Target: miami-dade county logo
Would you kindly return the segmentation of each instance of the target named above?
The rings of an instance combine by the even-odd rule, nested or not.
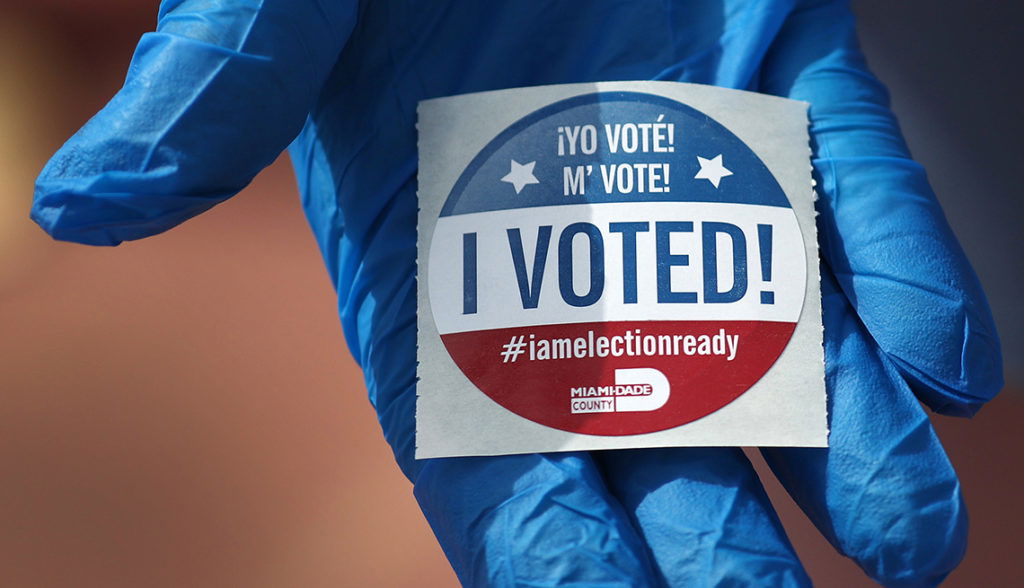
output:
[[[658,431],[688,423],[716,411],[742,395],[768,371],[790,340],[803,304],[807,271],[803,240],[791,205],[770,171],[746,144],[707,115],[666,97],[634,92],[599,92],[557,102],[525,116],[491,141],[462,173],[441,210],[429,250],[427,287],[436,327],[451,358],[478,389],[506,409],[535,422],[562,430],[595,435],[627,435]]]

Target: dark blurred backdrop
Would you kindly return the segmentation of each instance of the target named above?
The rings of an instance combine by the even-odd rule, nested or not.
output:
[[[138,36],[154,24],[156,3],[133,0],[0,0],[0,585],[7,587],[448,586],[456,582],[385,445],[354,364],[345,349],[331,288],[301,214],[288,161],[279,160],[236,198],[164,235],[110,250],[54,243],[26,219],[35,175],[52,152],[117,90]],[[934,419],[960,473],[973,520],[968,558],[949,580],[949,586],[1010,585],[1024,578],[1020,457],[1024,412],[1024,310],[1019,300],[1023,214],[1017,184],[1022,158],[1020,1],[961,2],[856,0],[865,52],[875,70],[889,85],[912,150],[926,166],[953,225],[988,290],[1006,350],[1008,390],[972,421]],[[823,586],[871,586],[852,563],[834,554],[768,475],[765,482],[812,577]]]

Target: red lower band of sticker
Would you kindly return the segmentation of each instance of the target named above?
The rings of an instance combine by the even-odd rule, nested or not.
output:
[[[487,396],[505,408],[532,421],[561,430],[592,435],[628,435],[655,432],[692,422],[716,411],[738,398],[760,379],[781,354],[795,329],[796,323],[759,321],[627,321],[549,325],[447,334],[442,336],[445,347],[466,375]]]

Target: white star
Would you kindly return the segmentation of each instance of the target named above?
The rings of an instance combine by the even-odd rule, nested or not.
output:
[[[509,173],[499,181],[511,183],[514,187],[517,195],[527,184],[539,184],[539,180],[533,175],[533,171],[536,161],[530,162],[525,164],[521,164],[514,160],[511,160],[511,168]]]
[[[693,179],[705,179],[711,182],[714,187],[718,189],[721,178],[733,175],[733,172],[724,167],[721,153],[711,160],[696,156],[701,168]]]

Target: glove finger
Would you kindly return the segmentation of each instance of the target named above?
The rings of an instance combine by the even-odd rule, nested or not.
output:
[[[647,552],[621,506],[612,498],[588,453],[564,453],[425,460],[414,485],[416,498],[464,586],[657,586]]]
[[[907,379],[915,393],[934,410],[946,414],[970,416],[1003,387],[1000,347],[991,313],[979,282],[945,218],[920,166],[912,161],[890,108],[886,88],[870,73],[858,47],[852,15],[845,1],[808,3],[791,14],[766,59],[762,77],[762,90],[810,102],[811,131],[818,185],[823,197],[819,202],[822,253],[864,325],[893,366]]]
[[[239,191],[297,135],[321,85],[353,25],[352,2],[329,2],[280,0],[257,2],[238,0],[214,3],[202,0],[168,0],[162,3],[157,31],[141,37],[123,87],[114,98],[55,154],[37,179],[32,218],[55,238],[99,245],[111,245],[161,232],[203,211]]]
[[[766,448],[761,451],[781,482],[823,534],[843,554],[854,559],[872,578],[888,586],[934,585],[943,579],[960,561],[966,548],[967,518],[957,477],[924,411],[886,357],[877,350],[826,266],[822,268],[822,287],[825,330],[825,358],[830,426],[829,448]]]
[[[809,586],[810,582],[789,541],[749,461],[738,448],[667,448],[638,450],[595,452],[595,458],[603,469],[610,489],[629,515],[646,542],[661,580],[668,586],[734,585],[745,586]]]

